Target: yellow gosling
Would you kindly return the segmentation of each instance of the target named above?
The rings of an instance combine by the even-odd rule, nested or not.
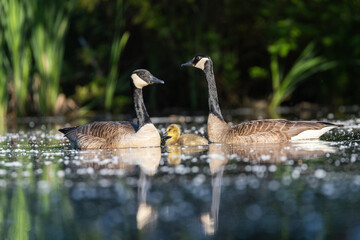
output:
[[[174,145],[187,146],[189,146],[208,145],[208,140],[202,137],[192,134],[187,134],[181,135],[181,131],[179,126],[175,124],[172,124],[167,127],[166,134],[167,132],[167,137],[171,137],[166,141],[165,145],[168,146]]]

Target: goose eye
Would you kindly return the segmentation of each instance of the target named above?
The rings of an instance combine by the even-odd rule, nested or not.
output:
[[[201,58],[200,56],[197,56],[196,59],[197,60],[199,61]]]

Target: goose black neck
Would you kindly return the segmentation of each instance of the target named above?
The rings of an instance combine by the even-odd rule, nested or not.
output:
[[[208,95],[209,108],[209,112],[213,114],[219,118],[219,119],[224,120],[221,113],[220,107],[218,102],[218,98],[216,84],[214,75],[213,70],[213,65],[211,60],[209,59],[205,64],[204,72],[208,83],[208,89],[209,97]]]
[[[143,126],[148,123],[151,123],[151,121],[145,106],[143,98],[142,89],[136,88],[134,90],[134,100],[136,113],[138,120],[139,129]]]

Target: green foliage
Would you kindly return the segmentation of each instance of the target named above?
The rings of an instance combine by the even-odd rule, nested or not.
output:
[[[315,46],[315,43],[310,43],[303,51],[299,57],[295,62],[287,73],[287,74],[282,73],[279,67],[278,58],[275,52],[271,54],[271,60],[270,67],[272,75],[273,89],[273,94],[271,102],[269,106],[270,112],[273,116],[276,116],[276,108],[280,105],[282,101],[286,98],[295,90],[299,83],[305,80],[314,74],[319,72],[328,70],[336,66],[336,61],[328,61],[323,57],[319,56],[315,56],[314,50]]]
[[[8,89],[7,68],[8,62],[4,51],[3,50],[3,32],[1,28],[0,29],[0,86],[2,86],[0,89],[0,125],[2,125],[6,116],[7,112],[8,98]]]
[[[35,98],[39,100],[36,104],[40,106],[36,107],[44,114],[54,114],[55,106],[59,91],[59,82],[61,74],[63,59],[64,47],[64,39],[69,23],[69,10],[71,10],[72,6],[67,10],[63,0],[55,0],[51,1],[41,0],[31,0],[32,16],[34,20],[32,26],[32,39],[31,44],[37,69],[40,75],[39,82],[34,86],[35,90]]]
[[[1,109],[2,115],[6,114],[8,103],[12,111],[16,111],[18,115],[22,115],[29,114],[32,109],[40,109],[43,114],[53,114],[56,101],[59,91],[59,82],[63,60],[64,44],[64,38],[68,24],[68,16],[66,7],[69,2],[57,1],[43,2],[35,0],[31,1],[25,1],[17,0],[13,1],[3,0],[0,5],[2,26],[6,44],[1,44],[1,52],[2,60],[0,73],[2,77],[2,85],[7,89],[7,82],[10,82],[10,102],[4,103],[4,99],[8,99],[7,94],[1,94]],[[10,63],[4,72],[4,65],[7,55]],[[34,79],[31,78],[31,73],[35,73]],[[34,57],[35,64],[34,66],[32,57]],[[29,84],[30,79],[34,81]],[[28,101],[33,98],[33,102]],[[31,41],[28,41],[30,35]],[[35,74],[37,70],[39,74]]]
[[[116,85],[116,83],[118,79],[118,71],[117,67],[119,63],[119,59],[121,54],[122,53],[129,38],[130,34],[126,31],[121,37],[117,36],[119,35],[115,36],[111,50],[110,72],[108,78],[106,89],[105,102],[105,109],[110,112],[112,105],[112,101],[114,96]]]
[[[2,0],[0,6],[1,10],[0,15],[0,19],[3,25],[4,37],[9,51],[11,67],[12,72],[11,73],[12,83],[11,81],[12,89],[12,98],[11,103],[13,108],[16,108],[19,114],[25,114],[26,99],[28,90],[28,83],[32,62],[30,53],[30,49],[26,41],[26,23],[28,20],[27,11],[28,7],[27,3],[20,0]]]
[[[124,23],[123,18],[124,5],[122,0],[118,0],[116,8],[117,10],[117,14],[115,20],[115,34],[112,45],[111,49],[110,58],[110,71],[108,77],[106,86],[105,103],[105,110],[110,111],[112,106],[114,95],[116,89],[116,85],[118,80],[118,72],[119,60],[122,53],[130,36],[130,32],[124,32],[121,37],[121,32],[123,28]]]
[[[265,71],[267,70],[263,68],[258,66],[254,66],[249,69],[249,73],[250,77],[255,79],[256,78],[267,78],[269,74],[268,75],[268,71]]]
[[[150,109],[171,109],[175,107],[207,110],[206,83],[201,72],[180,69],[179,65],[198,53],[208,54],[213,59],[220,103],[225,108],[244,106],[254,99],[266,99],[273,93],[271,109],[282,103],[295,104],[304,101],[335,105],[360,103],[360,97],[351,90],[360,87],[360,69],[355,63],[360,57],[360,35],[358,29],[360,25],[360,1],[330,2],[325,0],[311,1],[258,0],[250,1],[228,0],[224,1],[206,0],[195,1],[139,0],[130,1],[86,0],[49,1],[41,0],[0,0],[0,26],[2,42],[0,46],[0,84],[7,87],[0,90],[0,113],[2,117],[7,112],[23,115],[37,113],[51,115],[60,90],[69,98],[73,98],[85,110],[102,110],[117,112],[132,108],[131,95],[128,82],[130,73],[137,68],[146,68],[167,82],[161,95],[157,93],[159,88],[151,88],[145,97]],[[295,59],[301,55],[302,47],[312,41],[317,43],[316,56],[312,53],[302,61]],[[338,63],[335,71],[325,71],[334,61]],[[302,81],[316,73],[319,81]]]

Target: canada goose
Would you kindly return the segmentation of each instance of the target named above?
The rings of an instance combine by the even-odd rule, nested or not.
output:
[[[210,142],[221,143],[240,144],[238,143],[261,142],[282,142],[292,140],[297,140],[314,139],[318,138],[323,134],[333,128],[338,127],[337,125],[325,122],[303,121],[290,121],[283,119],[277,119],[255,120],[241,123],[234,126],[229,126],[223,119],[219,105],[215,80],[213,69],[213,63],[210,57],[206,55],[201,54],[197,55],[190,61],[181,65],[182,66],[189,66],[198,68],[204,71],[208,85],[208,91],[209,95],[208,99],[209,105],[209,111],[207,131]]]
[[[167,137],[171,137],[170,138],[166,140],[166,146],[175,145],[188,146],[207,145],[208,141],[204,138],[193,134],[185,134],[181,135],[181,131],[179,126],[176,124],[172,124],[167,127],[166,132]]]
[[[136,113],[138,120],[138,127],[134,123],[122,121],[109,121],[95,122],[81,126],[59,129],[60,132],[64,133],[67,138],[69,139],[72,146],[77,149],[89,149],[112,148],[141,147],[156,146],[160,146],[161,140],[158,131],[152,123],[145,107],[143,99],[142,88],[148,85],[155,84],[163,84],[164,82],[156,78],[148,71],[144,69],[138,69],[133,72],[131,76],[134,89],[134,102]]]

